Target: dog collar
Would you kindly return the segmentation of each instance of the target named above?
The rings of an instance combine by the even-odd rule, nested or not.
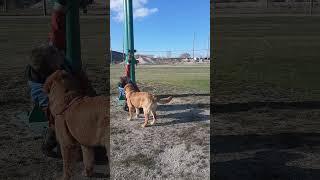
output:
[[[75,98],[69,103],[67,105],[61,112],[56,114],[56,116],[60,115],[64,115],[62,114],[73,104],[77,101],[83,98],[85,96],[79,96]]]

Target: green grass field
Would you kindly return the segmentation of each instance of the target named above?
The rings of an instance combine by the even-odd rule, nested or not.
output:
[[[47,41],[50,29],[50,17],[35,16],[31,17],[8,17],[0,16],[0,54],[3,59],[0,63],[5,63],[9,60],[12,61],[17,60],[17,65],[25,65],[24,63],[28,57],[30,53],[32,48],[37,46]],[[90,17],[82,17],[80,23],[82,59],[84,64],[89,63],[97,64],[101,64],[105,65],[106,59],[104,55],[107,51],[107,47],[106,16],[92,16]]]
[[[210,69],[209,65],[147,65],[141,66],[143,65],[139,65],[136,69],[136,78],[138,83],[148,84],[148,86],[156,86],[163,85],[163,89],[165,87],[171,86],[177,89],[182,93],[185,91],[185,93],[192,91],[196,91],[200,93],[209,93],[210,75]],[[111,65],[110,71],[111,73],[111,86],[115,87],[119,81],[119,77],[123,75],[124,68],[123,65]]]
[[[29,101],[30,97],[29,93],[26,89],[26,79],[24,76],[24,71],[29,60],[32,48],[36,47],[43,43],[47,42],[50,29],[50,17],[35,16],[31,17],[16,17],[12,16],[8,17],[0,16],[0,70],[1,74],[0,79],[3,83],[0,87],[0,100],[10,98],[17,99],[18,102],[23,98]],[[106,92],[106,88],[101,86],[100,81],[106,81],[108,75],[106,71],[106,59],[105,52],[107,52],[107,35],[106,17],[100,16],[82,17],[80,22],[81,30],[81,38],[82,60],[84,66],[87,70],[90,80],[92,80],[95,86],[101,93]],[[13,92],[17,92],[18,96],[7,95]]]
[[[214,39],[214,54],[217,59],[214,65],[215,70],[213,80],[215,83],[213,91],[217,96],[232,96],[237,93],[239,94],[254,95],[264,92],[265,100],[269,95],[276,99],[287,95],[292,100],[320,100],[320,85],[319,81],[320,73],[320,24],[315,22],[320,22],[320,17],[297,17],[291,16],[289,17],[219,17],[215,18],[213,24],[215,32]],[[255,90],[250,92],[253,86]]]

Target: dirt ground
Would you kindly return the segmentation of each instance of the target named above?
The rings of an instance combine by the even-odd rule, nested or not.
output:
[[[319,120],[320,114],[320,101],[297,101],[292,97],[288,97],[285,92],[289,92],[289,90],[281,90],[275,91],[272,87],[262,90],[259,88],[248,87],[248,91],[243,91],[228,97],[218,96],[213,97],[211,123],[211,165],[211,179],[220,180],[220,179],[229,180],[237,179],[242,180],[291,180],[295,179],[300,180],[312,180],[320,178],[320,124]],[[250,96],[250,94],[256,94],[256,96]],[[265,92],[268,96],[263,95]],[[221,84],[217,81],[217,85]]]
[[[186,92],[182,93],[176,92],[173,95],[169,88],[161,86],[157,87],[140,84],[139,88],[143,91],[147,91],[151,92],[156,91],[164,97],[171,93],[174,99],[168,104],[158,106],[158,120],[154,126],[149,126],[145,128],[139,127],[143,122],[143,117],[129,121],[127,119],[128,114],[118,104],[116,98],[116,94],[112,94],[111,109],[111,136],[112,148],[111,152],[112,160],[112,179],[209,179],[210,174],[209,161],[209,138],[210,124],[209,117],[210,113],[209,106],[210,99],[208,94],[199,94],[191,92]]]

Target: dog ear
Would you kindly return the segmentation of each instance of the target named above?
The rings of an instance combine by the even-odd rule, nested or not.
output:
[[[43,89],[45,93],[49,93],[52,85],[53,83],[53,79],[49,77],[45,82],[43,86]]]
[[[56,79],[60,76],[61,76],[61,72],[62,74],[61,70],[58,70],[56,71],[48,77],[43,86],[43,89],[45,93],[49,93],[52,86],[52,85]]]
[[[128,88],[129,84],[127,84],[124,86],[124,90],[126,90]]]

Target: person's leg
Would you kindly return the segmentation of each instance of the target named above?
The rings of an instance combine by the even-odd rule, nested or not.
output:
[[[125,99],[124,111],[127,111],[128,113],[129,109],[127,103],[127,101]]]
[[[43,144],[42,145],[42,150],[44,154],[50,157],[61,157],[60,151],[56,137],[54,126],[54,119],[50,112],[49,108],[47,107],[42,108],[42,109],[48,121],[49,126],[45,135]],[[53,150],[57,147],[57,151],[56,154]]]
[[[49,123],[49,127],[44,137],[44,141],[41,148],[44,154],[51,157],[55,157],[58,155],[52,151],[57,145],[56,137],[55,136],[54,123],[54,119],[50,112],[49,107],[49,100],[47,94],[44,93],[42,88],[43,84],[39,83],[35,83],[31,81],[27,81],[31,91],[32,102],[39,104],[44,114],[46,119]]]

